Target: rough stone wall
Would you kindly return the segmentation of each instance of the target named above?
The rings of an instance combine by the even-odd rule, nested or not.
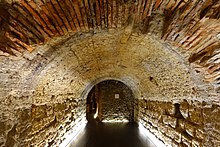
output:
[[[69,95],[64,95],[54,96],[54,99],[65,97],[67,99],[63,102],[51,103],[43,105],[33,105],[32,108],[31,119],[32,124],[31,131],[31,138],[29,138],[29,139],[31,143],[32,144],[36,146],[49,146],[54,145],[52,146],[58,145],[62,142],[64,138],[63,134],[69,133],[73,131],[77,131],[77,127],[84,121],[85,121],[85,100],[79,99],[73,99],[71,94],[67,94]]]
[[[154,134],[167,145],[178,146],[191,146],[195,147],[204,146],[210,147],[211,146],[216,146],[216,147],[220,145],[220,130],[219,125],[220,106],[215,104],[209,103],[202,101],[202,102],[190,100],[185,100],[169,102],[159,101],[154,101],[142,99],[143,100],[139,100],[139,121],[149,130]]]
[[[79,124],[85,121],[85,100],[80,97],[76,99],[75,95],[70,92],[62,92],[54,89],[57,93],[54,92],[49,94],[40,89],[35,87],[40,80],[39,78],[38,80],[39,72],[42,68],[41,66],[44,66],[42,60],[38,61],[40,64],[36,63],[36,59],[40,58],[38,53],[35,57],[33,55],[28,58],[10,58],[0,57],[1,62],[0,81],[0,146],[12,147],[13,146],[42,146],[53,145],[61,143],[64,138],[64,134],[68,132],[75,131]],[[58,79],[54,74],[53,80]],[[56,85],[60,85],[59,81]],[[44,89],[45,89],[46,85],[43,85]]]
[[[99,109],[100,119],[104,121],[121,121],[125,120],[134,121],[134,96],[131,90],[124,84],[118,81],[108,80],[109,81],[104,81],[98,84],[99,90]],[[115,99],[115,94],[118,94],[119,97],[118,98],[116,97]]]
[[[0,138],[0,145],[8,147],[17,146],[43,146],[58,145],[62,142],[64,138],[64,134],[69,132],[76,131],[79,125],[85,122],[85,100],[81,99],[74,99],[70,93],[65,95],[53,96],[53,99],[66,99],[63,101],[57,100],[55,102],[40,104],[35,105],[35,104],[30,105],[20,106],[20,108],[11,108],[11,105],[19,105],[19,103],[14,104],[13,101],[19,98],[11,96],[7,98],[7,102],[1,103],[1,107],[2,106],[8,107],[2,109],[1,113],[0,130],[1,134]],[[21,97],[24,102],[29,97]]]
[[[14,146],[22,146],[27,144],[40,145],[48,144],[51,140],[55,140],[54,144],[58,143],[62,140],[62,136],[69,127],[73,126],[85,118],[86,104],[84,95],[85,89],[98,79],[115,79],[126,83],[132,90],[137,98],[145,98],[157,100],[166,100],[185,99],[186,97],[202,99],[208,97],[207,92],[200,88],[204,84],[200,78],[199,74],[195,76],[187,62],[179,54],[175,52],[166,44],[160,42],[152,36],[135,33],[129,28],[105,31],[94,34],[89,33],[85,34],[78,34],[55,40],[51,43],[40,47],[30,54],[26,54],[22,57],[13,57],[13,59],[4,56],[0,56],[1,62],[1,67],[0,104],[1,140],[2,147],[9,140],[15,140]],[[56,131],[60,134],[54,137],[55,133],[51,133]],[[28,118],[26,121],[23,120],[24,116]],[[135,117],[138,117],[138,113],[135,113]],[[58,114],[57,109],[61,109]],[[42,111],[42,115],[37,114]],[[29,134],[23,136],[22,133]],[[60,126],[63,126],[59,132]],[[73,120],[71,124],[69,120]]]
[[[9,146],[17,146],[25,144],[34,137],[38,140],[42,139],[40,135],[32,134],[32,130],[46,134],[50,134],[50,126],[59,126],[56,116],[56,112],[48,109],[55,109],[57,104],[65,105],[65,110],[76,105],[76,112],[82,108],[81,102],[83,89],[94,80],[105,77],[119,79],[127,83],[134,91],[138,98],[147,98],[153,100],[164,100],[171,101],[177,99],[191,99],[208,100],[212,99],[219,103],[219,29],[219,1],[200,0],[188,1],[158,0],[148,1],[149,0],[111,1],[91,1],[87,0],[81,1],[33,1],[7,0],[0,3],[0,19],[2,28],[0,35],[0,60],[0,125],[0,140],[2,145],[10,143]],[[118,30],[111,32],[110,28],[117,28],[132,23],[136,25],[143,24],[141,32],[154,34],[178,47],[184,48],[177,53],[178,49],[173,49],[149,35],[141,35],[130,30]],[[67,37],[63,34],[69,34],[66,40],[57,44],[34,47],[30,45],[48,43],[48,40],[56,42],[56,36]],[[32,115],[32,110],[36,105],[36,111],[43,111],[48,110],[48,114],[43,115],[45,120],[37,115]],[[71,36],[70,32],[88,32],[92,30],[92,34]],[[100,30],[109,28],[109,33],[95,34]],[[205,85],[203,80],[214,85],[215,92],[209,85]],[[17,61],[10,60],[11,55],[18,55]],[[35,47],[36,51],[27,56],[25,50],[31,52]],[[39,121],[38,116],[43,128],[34,126]],[[200,78],[200,72],[204,74],[205,79]],[[74,112],[70,117],[78,118]],[[215,126],[215,122],[209,123],[211,127]],[[49,135],[42,138],[49,138],[54,135]],[[211,134],[207,140],[213,140]],[[69,105],[64,103],[72,101],[74,99]],[[32,144],[40,144],[39,141]],[[192,72],[195,68],[197,73]],[[136,109],[141,108],[136,105]],[[70,113],[68,109],[68,118]]]

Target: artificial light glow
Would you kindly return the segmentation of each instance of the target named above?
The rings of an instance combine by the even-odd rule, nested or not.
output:
[[[156,135],[154,135],[150,132],[139,122],[138,126],[139,125],[138,127],[141,134],[148,137],[148,139],[149,137],[151,141],[158,147],[166,147],[166,145],[161,141],[157,138],[154,136]]]
[[[65,140],[58,146],[61,147],[68,147],[72,141],[76,139],[77,136],[82,132],[86,125],[87,121],[85,119],[83,120],[79,123],[78,123],[76,127],[75,127],[71,130],[67,132],[64,136]]]
[[[94,116],[94,119],[96,119],[98,115],[98,107]]]
[[[108,123],[126,123],[130,121],[126,119],[124,119],[116,120],[112,119],[114,120],[104,120],[101,122]]]

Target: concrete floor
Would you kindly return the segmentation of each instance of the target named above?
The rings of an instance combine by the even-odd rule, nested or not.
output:
[[[150,139],[145,136],[142,136],[140,132],[136,123],[107,123],[89,122],[85,128],[79,135],[70,145],[70,147],[156,147],[150,140]]]

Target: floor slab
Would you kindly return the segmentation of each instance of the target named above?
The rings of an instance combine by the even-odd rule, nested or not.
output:
[[[107,123],[91,122],[87,124],[85,128],[74,141],[71,142],[70,147],[156,147],[151,141],[148,137],[141,135],[141,134],[136,123]]]

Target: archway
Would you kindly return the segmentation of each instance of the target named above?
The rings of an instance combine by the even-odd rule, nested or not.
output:
[[[129,122],[133,122],[134,120],[134,102],[135,98],[133,93],[131,89],[128,86],[121,82],[116,80],[105,80],[93,86],[93,87],[90,91],[87,97],[87,109],[86,111],[87,115],[87,120],[89,121],[94,119],[95,118],[100,121],[105,122],[122,122],[126,121]]]

